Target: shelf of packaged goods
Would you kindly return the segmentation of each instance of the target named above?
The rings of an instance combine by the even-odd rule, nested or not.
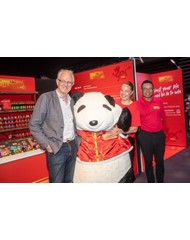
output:
[[[8,113],[21,112],[33,112],[33,109],[24,109],[20,110],[10,110],[0,111],[0,113]]]
[[[38,92],[1,92],[0,95],[21,95],[34,94],[38,94]]]
[[[44,150],[38,149],[34,150],[32,150],[27,152],[15,154],[15,155],[8,156],[1,158],[0,159],[0,164],[2,164],[18,160],[25,158],[26,158],[37,155],[45,153],[44,152]]]
[[[12,128],[1,130],[0,129],[0,133],[9,132],[15,131],[28,129],[29,128],[27,125],[26,127],[16,128]]]

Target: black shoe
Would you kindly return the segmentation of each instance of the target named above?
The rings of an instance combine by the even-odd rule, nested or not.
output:
[[[136,178],[134,175],[133,175],[130,180],[130,184],[131,183],[135,182]]]

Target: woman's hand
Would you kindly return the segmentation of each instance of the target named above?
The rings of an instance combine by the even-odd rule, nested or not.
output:
[[[113,137],[114,137],[122,133],[122,130],[116,126],[117,127],[113,127],[111,130],[107,131],[107,135],[108,134]]]

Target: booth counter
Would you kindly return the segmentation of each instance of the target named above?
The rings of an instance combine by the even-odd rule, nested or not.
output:
[[[46,164],[46,157],[44,151],[40,149],[37,149],[32,151],[18,154],[11,156],[0,158],[0,182],[3,183],[23,183],[42,182],[48,182],[48,174]]]

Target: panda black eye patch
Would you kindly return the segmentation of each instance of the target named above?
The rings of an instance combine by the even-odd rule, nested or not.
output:
[[[103,107],[109,110],[109,111],[113,111],[112,110],[108,105],[104,104],[103,103]]]
[[[78,113],[83,110],[86,106],[84,105],[82,105],[78,108],[77,113]]]

